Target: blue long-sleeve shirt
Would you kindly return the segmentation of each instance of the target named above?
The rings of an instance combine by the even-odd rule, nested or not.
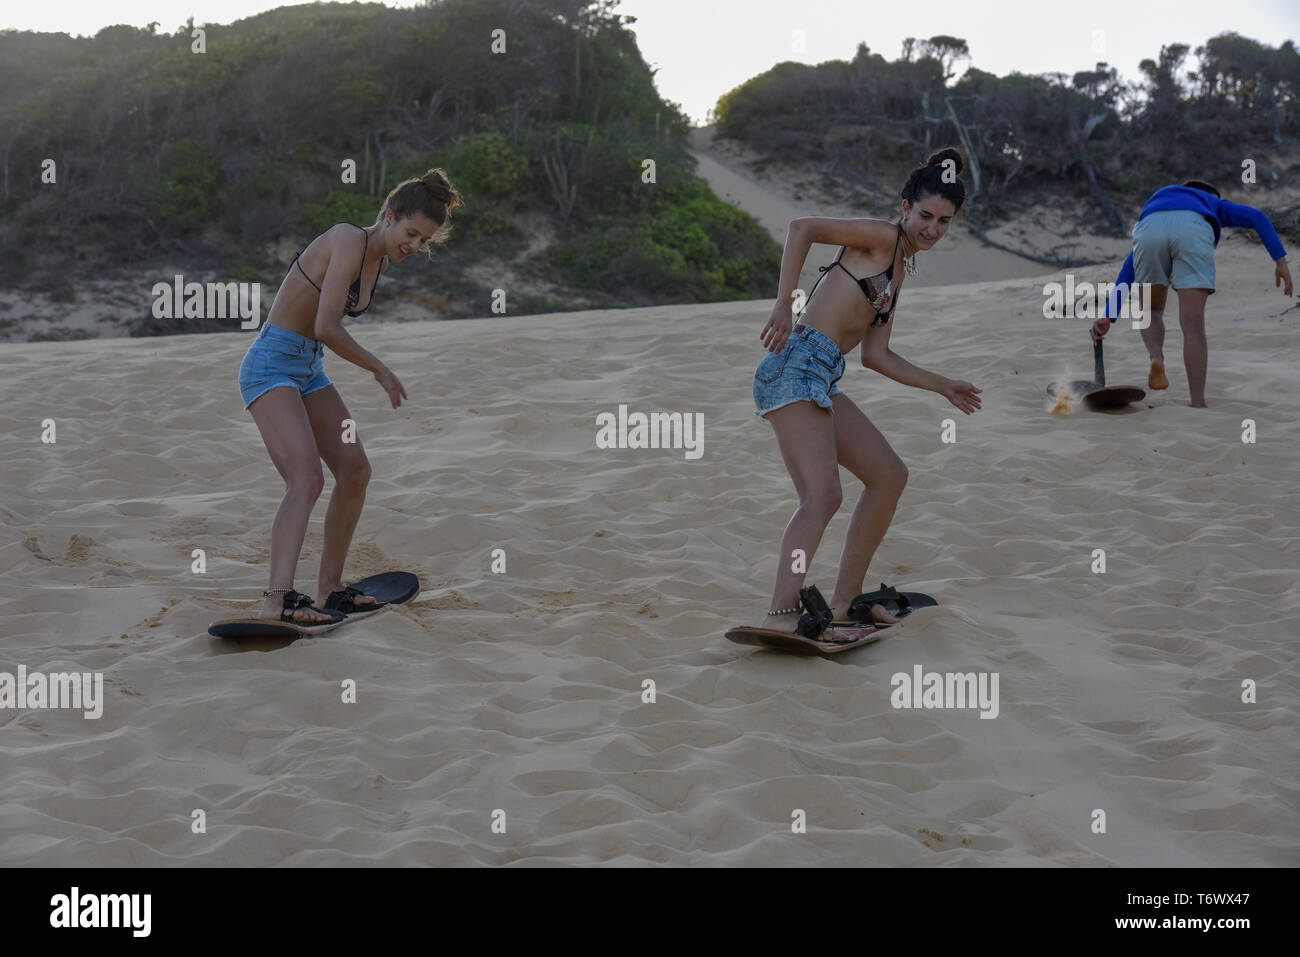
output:
[[[1262,211],[1253,207],[1224,200],[1201,190],[1180,185],[1162,187],[1151,195],[1140,214],[1139,220],[1153,212],[1168,210],[1190,210],[1201,214],[1208,219],[1213,228],[1215,247],[1219,243],[1222,226],[1255,229],[1274,261],[1284,257],[1286,252],[1273,225]],[[1134,278],[1133,256],[1131,251],[1123,264],[1116,280],[1116,288],[1108,300],[1104,316],[1115,322],[1121,305]]]

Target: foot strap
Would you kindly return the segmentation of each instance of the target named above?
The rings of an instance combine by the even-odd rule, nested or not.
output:
[[[314,606],[314,599],[310,596],[299,593],[292,589],[277,589],[272,592],[283,593],[283,605],[280,615],[280,620],[300,626],[309,625],[328,625],[329,621],[308,622],[300,621],[294,618],[294,614],[301,608],[306,607],[323,614],[329,615],[331,620],[340,621],[345,617],[340,612],[322,610]]]
[[[340,591],[330,593],[324,605],[325,610],[337,611],[347,614],[375,611],[384,606],[385,602],[373,601],[369,603],[357,603],[356,598],[365,597],[364,593],[349,584]]]
[[[851,620],[872,624],[876,624],[872,611],[873,605],[882,604],[889,614],[897,618],[903,618],[911,609],[911,604],[908,598],[894,588],[886,585],[882,581],[880,590],[860,595],[852,601],[847,612],[847,617]]]
[[[808,586],[800,589],[800,601],[806,612],[800,619],[794,633],[810,639],[817,639],[833,621],[833,614],[831,609],[815,586]]]

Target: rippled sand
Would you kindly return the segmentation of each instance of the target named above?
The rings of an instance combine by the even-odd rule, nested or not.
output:
[[[727,626],[761,619],[793,496],[768,426],[753,415],[749,383],[770,303],[688,306],[485,321],[351,327],[404,380],[411,401],[395,413],[371,377],[331,355],[325,365],[358,420],[375,471],[348,576],[406,567],[424,580],[422,599],[310,641],[230,644],[208,639],[206,624],[249,605],[265,582],[269,524],[282,487],[234,386],[244,335],[12,345],[0,357],[9,411],[3,427],[0,670],[102,670],[108,704],[98,722],[64,710],[0,710],[0,863],[12,865],[264,865],[447,864],[1284,865],[1297,861],[1297,465],[1295,313],[1265,285],[1261,252],[1228,246],[1219,254],[1223,285],[1211,302],[1209,410],[1189,410],[1176,319],[1169,338],[1172,386],[1122,414],[1047,415],[1044,385],[1091,371],[1086,323],[1043,320],[1040,279],[910,291],[891,343],[907,359],[983,387],[985,410],[974,417],[850,364],[842,384],[908,462],[912,479],[867,581],[903,584],[942,601],[876,644],[831,660],[786,657],[725,642]],[[1000,715],[892,708],[890,677],[919,665],[931,671],[999,673]],[[595,416],[619,408],[704,413],[705,452],[595,448]],[[857,483],[844,473],[845,500],[809,576],[829,592]],[[1135,331],[1107,339],[1108,380],[1144,383],[1146,367]],[[324,500],[315,514],[297,584],[313,590]],[[207,575],[190,574],[191,549],[207,550]],[[39,443],[44,418],[57,420],[57,445]],[[958,420],[956,444],[939,441],[949,413]],[[1242,444],[1242,419],[1256,420],[1258,443]],[[1241,703],[1245,680],[1258,683],[1258,703]],[[191,832],[193,810],[206,812],[207,833]],[[340,702],[346,680],[356,681],[357,704]],[[1106,550],[1106,574],[1091,572],[1096,548]],[[506,573],[492,573],[493,549],[504,549]],[[1095,808],[1106,812],[1106,833],[1092,832]]]

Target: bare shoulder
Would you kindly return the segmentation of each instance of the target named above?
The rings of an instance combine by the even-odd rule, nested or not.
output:
[[[812,242],[836,246],[840,245],[860,249],[869,253],[885,245],[892,245],[897,235],[897,225],[879,219],[856,218],[807,217],[794,221],[807,231]]]
[[[340,268],[354,273],[361,263],[363,248],[359,231],[355,226],[347,223],[337,223],[323,232],[318,238],[325,250],[327,257],[327,268]]]

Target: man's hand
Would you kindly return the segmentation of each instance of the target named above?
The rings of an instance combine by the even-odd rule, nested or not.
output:
[[[407,397],[404,388],[392,371],[385,366],[375,374],[375,378],[388,394],[393,408],[398,408],[402,399]]]
[[[950,380],[943,388],[941,392],[953,405],[968,415],[981,408],[981,401],[979,397],[981,390],[968,382],[957,380]]]
[[[1093,342],[1100,342],[1109,330],[1112,325],[1111,319],[1106,318],[1102,318],[1095,321],[1092,325],[1090,331]]]
[[[1284,285],[1284,293],[1289,299],[1292,295],[1293,291],[1292,279],[1287,265],[1286,258],[1283,257],[1275,261],[1275,288],[1280,285]]]
[[[778,300],[767,323],[761,333],[761,337],[768,352],[781,352],[792,329],[792,307],[790,302]]]

